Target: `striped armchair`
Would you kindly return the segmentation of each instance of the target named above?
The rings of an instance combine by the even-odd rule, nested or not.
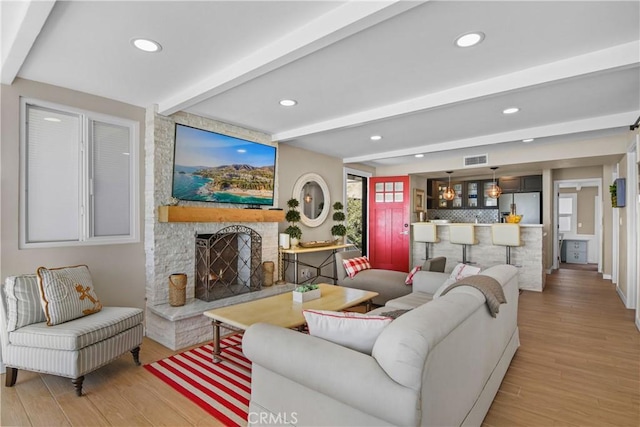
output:
[[[82,396],[82,386],[85,375],[114,360],[130,350],[133,355],[134,362],[139,365],[139,351],[143,336],[143,311],[138,308],[116,307],[103,307],[96,313],[52,326],[47,326],[47,320],[40,301],[40,291],[36,275],[24,275],[6,278],[4,286],[0,286],[0,329],[1,359],[7,369],[5,386],[10,387],[16,384],[18,369],[39,372],[71,378],[78,396]]]

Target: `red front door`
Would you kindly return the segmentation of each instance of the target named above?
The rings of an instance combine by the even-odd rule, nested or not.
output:
[[[369,258],[373,268],[401,271],[409,271],[409,221],[410,215],[409,176],[396,176],[394,177],[378,177],[370,178],[369,205]]]

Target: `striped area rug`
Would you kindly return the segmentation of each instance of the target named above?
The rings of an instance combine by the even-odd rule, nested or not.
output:
[[[212,345],[205,345],[143,366],[150,372],[198,405],[221,422],[228,426],[247,426],[248,408],[251,391],[251,362],[245,358],[240,347],[242,335],[235,335],[222,340],[222,346],[233,346],[223,350],[224,360],[216,365],[212,361]]]

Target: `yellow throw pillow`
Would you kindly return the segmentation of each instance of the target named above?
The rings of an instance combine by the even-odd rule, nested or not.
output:
[[[101,311],[102,306],[94,290],[90,273],[87,265],[78,265],[80,266],[65,267],[50,269],[43,267],[38,268],[37,273],[40,290],[41,301],[47,320],[47,325],[51,326]]]

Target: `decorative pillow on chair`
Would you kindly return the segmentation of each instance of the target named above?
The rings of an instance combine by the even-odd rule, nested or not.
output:
[[[7,331],[11,332],[24,326],[32,324],[47,321],[40,302],[40,293],[36,274],[29,274],[27,275],[15,276],[7,277],[4,290],[7,297]]]
[[[423,266],[416,266],[410,271],[406,279],[405,280],[405,284],[408,285],[412,285],[414,275],[419,271],[421,271],[422,267]]]
[[[367,269],[371,269],[371,266],[366,255],[361,257],[357,257],[343,260],[343,264],[346,272],[349,277],[352,278],[359,272]]]
[[[307,323],[310,335],[315,336],[352,349],[370,355],[377,338],[382,331],[393,319],[389,317],[369,315],[352,312],[339,312],[319,310],[303,310],[303,314]]]
[[[86,265],[77,266],[48,269],[40,266],[37,271],[41,301],[47,320],[47,325],[51,326],[101,311],[102,305],[95,293],[89,269]]]

